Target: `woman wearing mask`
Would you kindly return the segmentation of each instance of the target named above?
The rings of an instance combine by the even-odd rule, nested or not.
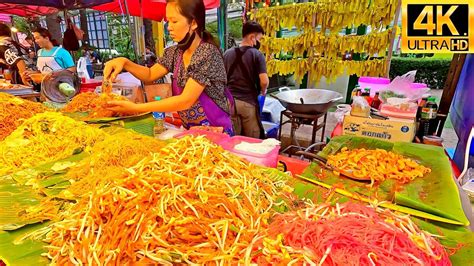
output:
[[[226,87],[226,73],[222,55],[211,34],[205,30],[205,8],[203,0],[167,0],[166,13],[170,35],[177,45],[165,49],[164,56],[158,59],[156,64],[150,68],[138,65],[125,58],[120,58],[107,62],[104,71],[104,79],[113,81],[121,71],[125,70],[144,82],[153,82],[170,72],[173,73],[172,90],[172,97],[153,102],[138,104],[126,101],[112,101],[108,103],[111,110],[120,112],[137,113],[154,111],[161,112],[172,112],[177,111],[183,121],[184,128],[195,126],[208,126],[223,127],[225,132],[232,135],[233,131],[230,115],[232,97]]]

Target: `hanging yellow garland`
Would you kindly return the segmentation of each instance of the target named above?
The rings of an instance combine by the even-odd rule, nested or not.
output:
[[[339,59],[346,52],[363,53],[371,55],[384,56],[394,29],[385,30],[386,26],[390,24],[395,14],[397,0],[321,0],[316,2],[269,7],[256,10],[252,15],[262,26],[266,32],[266,36],[261,40],[262,50],[269,58],[273,58],[283,52],[291,53],[295,59],[289,60],[268,59],[267,64],[267,71],[270,76],[276,74],[284,75],[293,74],[296,82],[300,83],[306,73],[310,72],[309,82],[313,83],[320,80],[324,75],[329,83],[345,72],[350,75],[355,74],[359,76],[383,76],[387,67],[387,59],[380,59],[361,61],[343,61]],[[372,33],[365,35],[353,35],[339,36],[339,32],[346,27],[352,27],[365,24],[372,27]],[[282,28],[303,31],[299,36],[288,38],[275,38],[275,33]],[[306,55],[310,58],[300,58]],[[319,30],[315,30],[318,26]]]
[[[349,75],[355,74],[359,76],[382,76],[385,72],[387,65],[387,59],[377,59],[362,61],[351,61],[335,60],[324,58],[313,59],[310,63],[310,60],[306,58],[297,58],[299,59],[285,60],[278,60],[272,59],[267,62],[267,71],[269,76],[276,74],[284,75],[293,74],[296,82],[300,84],[304,76],[309,70],[310,74],[310,82],[314,83],[320,80],[324,76],[328,82],[334,81],[337,77],[342,75],[345,71]]]
[[[324,53],[325,58],[340,58],[342,53],[350,51],[357,53],[366,53],[372,55],[376,54],[380,55],[384,55],[387,47],[389,46],[392,29],[381,32],[375,32],[365,35],[347,35],[343,36],[335,35],[331,35],[327,36],[319,32],[313,31],[301,34],[295,37],[285,38],[279,38],[264,36],[261,40],[262,47],[261,51],[268,55],[277,54],[281,52],[292,52],[294,57],[302,57],[305,51],[306,51],[311,47],[313,52]]]
[[[374,1],[364,0],[354,0],[352,1],[324,1],[268,7],[258,9],[255,14],[252,14],[252,18],[258,21],[262,26],[268,35],[272,35],[281,28],[286,28],[291,29],[295,27],[299,30],[310,30],[317,26],[321,26],[321,32],[328,30],[332,32],[337,32],[346,27],[358,26],[363,24],[372,26],[374,28],[389,25],[395,14],[396,6],[395,4],[397,0],[378,0]],[[313,15],[314,17],[314,25],[313,22]]]

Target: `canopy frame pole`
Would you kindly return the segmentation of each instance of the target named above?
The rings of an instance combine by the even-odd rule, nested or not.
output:
[[[227,1],[225,0],[220,0],[220,5],[218,9],[217,10],[217,16],[218,36],[219,40],[222,51],[225,51],[227,48],[227,41],[228,37],[227,30]]]
[[[134,30],[131,25],[130,18],[130,14],[127,0],[124,0],[124,4],[127,15],[127,20],[130,33],[131,34],[132,34],[132,30]],[[144,98],[144,102],[148,102],[147,96],[143,81],[141,81],[140,84],[140,88],[138,88],[142,91]],[[138,61],[138,52],[136,48],[137,48],[133,40],[132,43],[134,53],[136,63],[140,63]],[[132,40],[135,38],[131,38]]]
[[[401,0],[399,0],[397,4],[394,20],[394,24],[392,28],[392,32],[390,36],[390,40],[388,52],[386,69],[385,73],[385,77],[389,78],[390,75],[391,61],[393,54],[393,49],[397,30],[398,26],[398,21],[400,16],[401,8]]]
[[[130,14],[129,10],[128,1],[126,0],[124,0],[124,4],[126,12],[127,17],[127,21],[130,33],[131,35],[134,30],[134,28],[132,28]],[[135,62],[138,63],[138,54],[136,45],[134,41],[131,42],[135,57]],[[131,38],[132,40],[135,38]]]

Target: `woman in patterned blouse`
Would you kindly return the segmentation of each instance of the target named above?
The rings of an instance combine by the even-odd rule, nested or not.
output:
[[[203,0],[167,0],[166,13],[170,35],[177,45],[165,49],[163,57],[159,58],[156,64],[150,68],[138,65],[125,58],[119,58],[109,61],[106,65],[104,71],[104,79],[113,81],[122,70],[126,70],[142,81],[149,82],[156,80],[171,72],[173,73],[172,92],[172,97],[153,102],[138,104],[125,101],[109,101],[109,109],[120,112],[126,112],[135,113],[155,111],[160,112],[178,112],[185,128],[196,126],[208,126],[223,127],[225,132],[232,135],[233,131],[230,116],[232,97],[226,87],[226,73],[222,54],[210,33],[205,30],[205,8]]]

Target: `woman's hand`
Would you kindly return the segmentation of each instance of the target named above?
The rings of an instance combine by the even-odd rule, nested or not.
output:
[[[29,75],[25,72],[21,73],[20,74],[21,78],[24,85],[29,86],[31,86],[30,80],[31,82],[31,77],[29,77]]]
[[[32,80],[30,76],[32,74],[40,73],[39,71],[27,70],[26,70],[21,74],[22,80],[24,76],[26,80],[30,81]]]
[[[140,111],[138,107],[139,107],[139,105],[135,103],[128,101],[109,101],[107,104],[107,109],[115,112],[124,113],[139,113]]]
[[[116,81],[115,80],[118,74],[120,74],[122,70],[123,70],[125,65],[128,61],[129,60],[123,57],[121,57],[109,61],[105,64],[104,71],[103,70],[104,80]]]

